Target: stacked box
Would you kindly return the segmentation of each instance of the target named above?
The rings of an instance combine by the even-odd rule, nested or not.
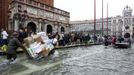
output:
[[[49,53],[54,47],[51,42],[49,38],[48,37],[45,32],[39,32],[41,33],[37,33],[37,35],[33,35],[32,37],[29,37],[24,40],[25,42],[25,47],[26,47],[29,54],[32,58],[34,58],[41,54],[43,56],[48,56]]]

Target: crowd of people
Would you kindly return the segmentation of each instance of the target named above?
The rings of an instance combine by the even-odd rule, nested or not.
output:
[[[110,43],[115,44],[115,42],[121,42],[119,43],[124,42],[131,42],[131,39],[129,38],[125,38],[121,36],[116,36],[112,35],[114,36],[107,35],[109,36],[103,35],[105,36],[97,35],[94,36],[90,34],[78,33],[72,32],[68,33],[60,32],[62,33],[55,32],[57,33],[48,33],[49,40],[50,39],[54,39],[51,41],[55,42],[53,41],[58,41],[55,45],[59,46],[63,46],[75,44],[81,44],[85,43],[86,44],[91,42],[94,43],[104,43],[105,45],[105,41],[106,42]],[[23,43],[24,43],[24,38],[29,37],[36,34],[36,33],[31,30],[30,30],[26,28],[20,28],[18,32],[17,30],[18,36],[19,37],[17,37],[20,42]],[[10,38],[10,36],[7,32],[6,30],[2,29],[1,30],[0,45],[0,46],[5,45],[7,45]]]
[[[114,36],[106,35],[102,36],[100,35],[96,35],[94,36],[90,34],[78,33],[72,32],[68,33],[60,32],[62,33],[55,32],[57,33],[48,33],[49,40],[50,39],[54,39],[51,41],[55,42],[53,41],[59,41],[54,45],[57,46],[55,45],[59,46],[63,46],[75,44],[81,44],[85,43],[86,44],[91,42],[94,43],[102,43],[106,44],[107,42],[110,43],[115,44],[115,42],[121,42],[119,43],[124,42],[131,42],[131,39],[129,38],[125,38],[121,36],[117,36],[113,35]],[[26,28],[20,28],[18,32],[17,30],[18,36],[19,37],[17,37],[19,41],[23,44],[24,42],[24,38],[25,38],[35,35],[36,33],[31,30],[29,30]],[[6,30],[2,29],[1,30],[0,45],[0,46],[4,45],[8,45],[8,42],[11,36],[8,34]]]
[[[72,32],[68,33],[60,32],[62,33],[55,32],[57,33],[49,33],[47,34],[49,38],[49,40],[50,38],[54,46],[65,46],[69,45],[82,44],[86,44],[95,43],[104,44],[106,46],[111,45],[115,45],[116,42],[122,43],[120,42],[125,42],[129,43],[129,46],[131,46],[131,39],[129,38],[125,38],[121,36],[116,36],[104,35],[106,36],[96,35],[94,36],[89,34],[79,33]],[[32,31],[32,30],[25,28],[20,28],[19,30],[12,33],[13,34],[8,34],[8,32],[6,30],[2,29],[1,28],[1,32],[0,36],[1,34],[0,41],[0,47],[4,45],[8,45],[6,46],[8,47],[6,53],[7,51],[7,59],[11,61],[14,61],[15,60],[17,56],[16,55],[16,50],[19,46],[20,47],[26,51],[26,49],[23,45],[24,43],[24,39],[28,37],[30,37],[36,34],[37,33]],[[29,55],[27,54],[29,53],[25,52],[27,56]]]

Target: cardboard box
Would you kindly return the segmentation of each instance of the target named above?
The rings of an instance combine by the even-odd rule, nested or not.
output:
[[[41,53],[41,55],[45,56],[49,56],[48,55],[50,51],[49,49],[43,49]]]
[[[44,41],[42,39],[41,36],[38,35],[34,35],[33,38],[37,43],[42,42]]]
[[[30,47],[30,43],[31,45],[34,41],[32,37],[28,37],[24,39],[24,43],[25,47],[29,48]]]

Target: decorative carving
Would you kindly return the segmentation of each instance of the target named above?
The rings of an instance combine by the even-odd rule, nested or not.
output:
[[[43,19],[43,22],[47,23],[49,21],[47,19]]]
[[[15,13],[13,17],[14,19],[18,19],[19,20],[21,16],[19,13]]]
[[[54,21],[54,25],[58,25],[58,22],[56,21]]]
[[[43,19],[41,18],[37,18],[38,20],[38,22],[42,22]]]

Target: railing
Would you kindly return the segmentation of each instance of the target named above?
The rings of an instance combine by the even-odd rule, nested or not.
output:
[[[44,10],[58,14],[68,17],[69,17],[70,13],[66,11],[60,9],[50,6],[47,5],[42,3],[36,2],[37,3],[33,2],[30,3],[26,2],[26,0],[14,0],[10,3],[17,2],[21,4],[34,7],[39,9]],[[33,0],[31,0],[31,1],[32,1]]]

